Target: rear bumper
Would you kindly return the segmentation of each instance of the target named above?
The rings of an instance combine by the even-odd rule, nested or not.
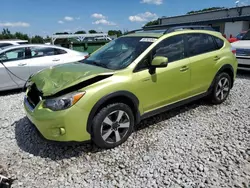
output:
[[[238,65],[238,69],[241,70],[250,70],[250,58],[237,57]]]

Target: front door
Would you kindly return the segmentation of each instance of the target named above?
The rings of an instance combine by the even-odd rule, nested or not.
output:
[[[18,48],[14,49],[11,49],[4,52],[0,54],[1,62],[2,62],[1,69],[1,75],[5,76],[1,80],[1,88],[4,89],[10,89],[14,88],[23,87],[26,81],[30,75],[29,72],[29,68],[28,63],[29,65],[29,61],[27,58],[26,60],[27,50],[26,48]]]
[[[190,78],[190,72],[189,61],[185,54],[184,47],[184,39],[183,35],[178,35],[165,39],[154,48],[149,56],[145,58],[142,62],[138,64],[137,71],[133,76],[134,84],[136,84],[136,94],[139,98],[142,105],[145,113],[147,112],[181,100],[189,96]],[[152,58],[158,56],[163,56],[169,58],[169,63],[167,67],[163,68],[157,68],[155,74],[150,74],[147,67],[149,61],[151,64]]]

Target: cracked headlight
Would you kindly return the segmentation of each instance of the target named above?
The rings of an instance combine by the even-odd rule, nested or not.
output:
[[[85,92],[74,92],[76,93],[71,93],[63,96],[51,99],[46,99],[43,105],[44,108],[48,108],[54,111],[64,110],[65,109],[69,108],[79,101],[83,96],[84,96]]]

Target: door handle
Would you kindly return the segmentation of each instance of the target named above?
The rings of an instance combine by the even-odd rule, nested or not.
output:
[[[180,71],[183,72],[189,69],[189,67],[188,66],[184,66],[180,68]]]
[[[219,56],[215,56],[214,59],[216,61],[217,61],[221,58]]]
[[[27,63],[19,63],[18,66],[23,66],[27,65]]]
[[[60,61],[60,59],[53,59],[53,61]]]

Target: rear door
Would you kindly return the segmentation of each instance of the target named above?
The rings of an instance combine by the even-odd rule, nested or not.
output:
[[[207,34],[197,33],[186,34],[187,49],[187,53],[190,60],[191,76],[191,95],[194,95],[205,92],[209,87],[214,77],[215,69],[216,71],[215,65],[220,58],[221,58],[219,53],[218,48],[212,36]]]
[[[16,49],[11,49],[1,53],[0,56],[2,63],[0,68],[1,82],[0,80],[1,89],[8,89],[22,87],[25,83],[29,76],[29,69],[28,64],[29,60],[25,58],[27,56],[29,52],[27,48],[14,48]]]
[[[59,64],[60,64],[64,63],[64,59],[63,54],[65,53],[55,48],[51,47],[37,46],[33,46],[35,47],[31,47],[31,56],[29,64],[30,68],[30,73],[32,74],[45,68]]]

